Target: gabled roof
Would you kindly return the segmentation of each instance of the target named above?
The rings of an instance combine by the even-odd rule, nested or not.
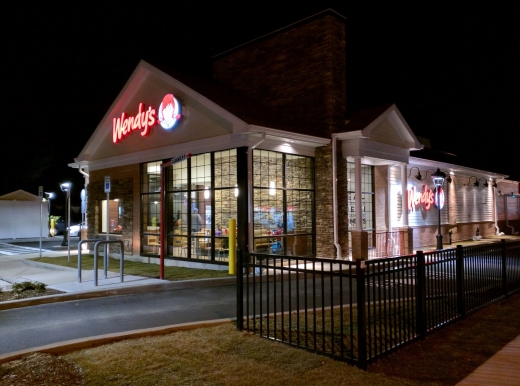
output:
[[[18,201],[38,201],[41,199],[37,196],[20,189],[10,193],[0,196],[0,200],[11,201],[15,200]]]
[[[412,131],[395,104],[388,104],[357,112],[349,116],[345,123],[345,128],[343,132],[333,134],[336,138],[342,141],[342,149],[344,157],[365,157],[365,162],[371,162],[374,164],[387,164],[397,162],[408,163],[410,150],[422,149],[422,146],[419,140]]]
[[[95,169],[167,158],[177,153],[181,154],[188,142],[192,151],[199,152],[211,151],[219,146],[245,146],[244,137],[258,136],[259,131],[266,132],[267,136],[274,140],[295,142],[295,146],[299,145],[311,148],[322,146],[330,141],[318,135],[307,122],[299,122],[279,114],[257,102],[250,99],[216,82],[178,74],[174,77],[144,61],[140,62],[82,150],[71,167],[88,166]],[[132,117],[142,113],[137,109],[141,102],[146,110],[150,107],[158,108],[163,96],[170,93],[174,94],[180,101],[183,107],[182,118],[177,128],[170,131],[163,130],[159,125],[154,126],[146,137],[134,131],[115,144],[112,137],[114,122],[124,113]]]
[[[400,147],[404,147],[410,150],[418,150],[423,148],[419,140],[415,135],[400,112],[395,104],[389,103],[360,111],[355,112],[348,115],[345,124],[345,131],[339,135],[341,139],[362,138],[369,139],[373,141]]]

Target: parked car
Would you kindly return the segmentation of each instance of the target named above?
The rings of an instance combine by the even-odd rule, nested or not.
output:
[[[56,221],[55,222],[54,226],[55,230],[55,235],[58,235],[63,234],[66,228],[66,224],[64,219],[62,218],[61,218]]]
[[[82,229],[86,229],[86,227],[85,223],[83,223],[79,224],[71,225],[69,233],[70,238],[71,237],[76,237],[80,235],[80,228]]]

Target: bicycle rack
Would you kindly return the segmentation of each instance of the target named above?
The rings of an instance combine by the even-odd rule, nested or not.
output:
[[[90,242],[96,242],[102,240],[100,239],[83,239],[85,240],[80,240],[78,244],[78,282],[80,283],[82,282],[81,269],[82,251],[82,247],[81,249],[82,244]]]
[[[78,244],[78,279],[81,283],[81,244],[84,242],[95,242],[94,249],[94,282],[95,286],[98,286],[98,275],[97,262],[99,245],[118,244],[120,245],[120,282],[124,282],[124,243],[120,240],[108,240],[93,239],[89,240],[81,240]],[[107,268],[108,264],[107,260],[107,256],[105,254],[104,263],[104,278],[107,278]]]

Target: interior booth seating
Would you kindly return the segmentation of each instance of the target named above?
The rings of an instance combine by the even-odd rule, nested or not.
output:
[[[267,252],[273,242],[271,237],[266,237],[272,233],[269,230],[265,229],[255,229],[254,232],[253,248],[255,252]]]

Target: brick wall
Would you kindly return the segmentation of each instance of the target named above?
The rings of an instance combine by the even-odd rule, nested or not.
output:
[[[119,239],[123,241],[125,248],[125,254],[139,254],[140,248],[140,234],[139,230],[140,212],[140,170],[138,164],[124,166],[96,171],[89,172],[89,184],[87,188],[88,196],[88,204],[86,213],[88,228],[88,239],[97,238],[101,229],[101,213],[100,202],[107,199],[104,190],[104,180],[105,176],[111,176],[111,186],[110,199],[119,199],[122,207],[122,219],[120,225],[122,225],[122,232],[121,236],[117,235],[110,236],[111,239]]]
[[[216,57],[213,62],[213,78],[275,110],[282,114],[317,123],[319,129],[326,131],[328,137],[333,130],[344,126],[346,106],[346,61],[345,24],[343,19],[330,13],[325,13],[319,17],[295,25]]]

